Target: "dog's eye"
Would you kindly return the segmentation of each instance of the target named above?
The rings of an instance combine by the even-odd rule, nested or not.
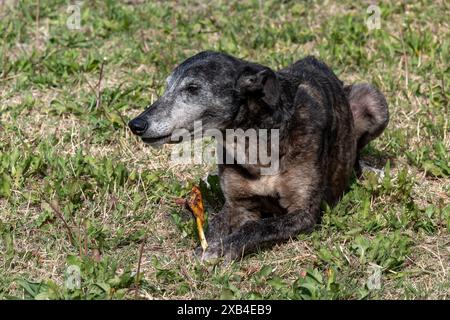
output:
[[[194,94],[198,93],[199,89],[199,86],[196,84],[188,84],[190,85],[186,86],[186,91],[190,93],[190,94]]]

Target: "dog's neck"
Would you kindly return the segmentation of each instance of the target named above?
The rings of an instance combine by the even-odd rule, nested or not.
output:
[[[279,100],[275,106],[270,106],[260,99],[252,101],[245,101],[238,112],[232,123],[225,129],[243,130],[244,132],[248,130],[255,130],[258,137],[258,144],[267,143],[267,151],[272,152],[273,143],[273,139],[277,139],[277,153],[280,158],[285,154],[289,142],[287,138],[289,127],[289,122],[293,114],[292,109],[286,101]],[[261,164],[251,164],[247,163],[239,165],[235,163],[233,165],[241,168],[241,172],[247,172],[244,175],[258,176],[261,171]],[[224,139],[218,142],[218,147],[223,149],[223,154],[230,154],[234,155],[236,146],[234,141],[230,144]],[[266,136],[267,140],[259,140],[260,129],[266,130]],[[248,152],[249,145],[245,144],[245,148]],[[273,130],[278,130],[275,137]]]
[[[280,130],[280,135],[282,137],[287,123],[291,118],[292,112],[290,107],[286,107],[286,103],[280,99],[273,107],[268,105],[261,99],[257,98],[243,102],[234,120],[229,127],[229,129],[244,129],[242,130],[253,129],[257,130],[260,129],[276,129]]]

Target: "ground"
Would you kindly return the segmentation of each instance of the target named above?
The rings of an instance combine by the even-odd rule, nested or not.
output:
[[[450,41],[447,1],[378,2],[374,13],[367,12],[371,2],[339,1],[216,1],[85,1],[79,6],[80,20],[77,26],[77,8],[59,0],[7,1],[0,1],[0,299],[20,298],[33,299],[204,299],[208,298],[291,299],[446,299],[450,293],[450,181],[449,81]],[[314,232],[249,256],[230,265],[205,265],[194,259],[193,250],[198,243],[193,220],[177,203],[215,166],[209,165],[175,165],[170,160],[171,145],[156,149],[149,148],[130,133],[125,124],[162,93],[166,76],[179,63],[189,56],[206,49],[220,50],[277,69],[311,53],[325,61],[345,83],[366,81],[374,84],[386,95],[391,114],[390,124],[384,133],[364,150],[363,157],[368,164],[384,171],[384,178],[369,173],[354,181],[340,203],[334,208],[324,207],[323,221]],[[373,20],[378,18],[381,28],[371,28]]]

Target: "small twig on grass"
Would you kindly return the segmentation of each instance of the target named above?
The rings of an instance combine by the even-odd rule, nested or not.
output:
[[[101,84],[103,77],[103,75],[105,60],[103,60],[101,67],[99,78],[99,80],[95,88],[93,87],[84,75],[83,74],[84,79],[90,88],[92,92],[96,95],[96,108],[101,108],[102,111],[106,117],[110,119],[110,116],[108,115],[107,108],[109,108],[115,100],[117,98],[110,99],[106,106],[102,105],[101,102]],[[121,120],[126,128],[127,125],[127,121],[126,120],[118,109],[114,109],[121,119]],[[122,82],[119,86],[118,90],[122,89],[121,88],[124,84],[124,82]]]
[[[103,78],[103,74],[105,61],[103,59],[101,66],[99,77],[99,80],[97,84],[97,92],[96,109],[97,109],[100,107],[101,103],[101,83]]]
[[[69,225],[68,225],[61,212],[55,199],[52,201],[48,202],[49,205],[54,212],[57,216],[63,223],[67,231],[70,243],[74,246],[75,246],[75,239],[73,235],[72,231]]]
[[[143,252],[147,237],[145,234],[140,247],[139,255],[137,272],[136,276],[135,287],[135,298],[137,298],[139,289],[140,281],[140,271],[142,259]]]

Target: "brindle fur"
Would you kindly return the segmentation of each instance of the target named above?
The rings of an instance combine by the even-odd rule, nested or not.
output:
[[[169,78],[167,91],[153,106],[130,123],[131,129],[149,143],[165,143],[167,135],[176,128],[185,128],[192,131],[194,120],[203,120],[208,128],[214,127],[220,130],[238,128],[245,129],[280,129],[279,171],[273,175],[261,175],[262,164],[219,164],[219,173],[225,200],[224,208],[212,217],[206,237],[209,245],[202,257],[206,260],[223,256],[227,259],[235,259],[248,253],[294,237],[300,233],[311,231],[321,218],[321,202],[335,205],[347,187],[354,168],[358,169],[358,153],[362,147],[381,133],[388,123],[388,111],[386,101],[380,92],[368,84],[359,84],[346,87],[325,64],[312,57],[307,57],[287,67],[276,72],[267,67],[215,52],[202,52],[179,65]],[[178,126],[172,111],[180,109],[180,105],[192,107],[195,114]],[[194,81],[197,85],[207,83],[193,93],[186,93],[186,84]],[[141,125],[145,122],[145,130],[136,130],[137,125]],[[161,128],[164,117],[172,119]],[[229,152],[223,141],[217,141],[224,146],[224,152]],[[189,115],[191,110],[184,110]]]

